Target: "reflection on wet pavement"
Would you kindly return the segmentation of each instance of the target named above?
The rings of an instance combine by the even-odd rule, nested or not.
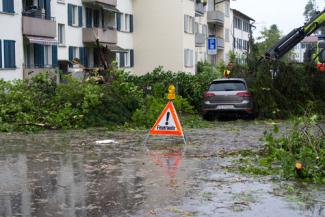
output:
[[[280,181],[272,181],[272,177],[253,177],[225,172],[224,167],[230,164],[231,159],[218,157],[218,151],[254,148],[260,146],[259,138],[268,125],[254,122],[230,122],[214,128],[186,131],[190,144],[185,147],[174,140],[161,137],[148,143],[146,148],[141,145],[146,133],[142,132],[108,132],[104,130],[71,131],[67,132],[46,132],[33,135],[11,134],[0,134],[0,216],[30,216],[49,217],[98,216],[102,217],[115,216],[317,216],[325,216],[324,204],[325,200],[325,188],[314,186],[302,191],[309,197],[304,200],[293,195],[289,198],[281,193],[282,186]],[[96,143],[96,141],[114,139],[115,143]]]

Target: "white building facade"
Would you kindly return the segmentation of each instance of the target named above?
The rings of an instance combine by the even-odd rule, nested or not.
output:
[[[230,33],[232,42],[232,50],[236,56],[236,59],[237,63],[242,64],[246,64],[247,62],[247,54],[249,53],[250,49],[250,45],[249,43],[252,32],[251,31],[252,26],[251,22],[255,20],[253,19],[239,11],[234,9],[231,9],[230,18],[232,20],[231,27],[231,31]]]
[[[23,67],[23,60],[22,45],[23,41],[22,30],[22,13],[21,15],[22,7],[22,1],[7,0],[9,1],[0,1],[0,26],[3,28],[0,32],[0,78],[5,80],[22,79],[23,77],[22,71]]]
[[[59,69],[66,71],[69,63],[76,58],[85,68],[103,67],[103,59],[109,64],[116,60],[118,67],[140,75],[150,72],[159,66],[163,66],[165,70],[189,72],[195,74],[197,62],[210,62],[215,64],[221,61],[228,62],[228,53],[231,49],[240,54],[245,47],[248,40],[248,33],[234,25],[233,21],[237,15],[246,18],[250,18],[240,13],[230,9],[230,1],[226,0],[219,3],[213,0],[163,0],[36,0],[0,1],[0,26],[8,28],[8,31],[0,31],[0,78],[8,80],[28,78],[39,72],[49,71],[53,72]],[[207,40],[209,36],[215,37],[217,41],[217,55],[207,55]]]

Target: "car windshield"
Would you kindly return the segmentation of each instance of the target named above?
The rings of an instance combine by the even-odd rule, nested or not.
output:
[[[209,88],[209,91],[239,91],[246,90],[246,88],[245,84],[241,81],[219,81],[211,84]]]

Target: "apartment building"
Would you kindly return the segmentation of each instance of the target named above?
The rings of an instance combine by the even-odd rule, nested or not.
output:
[[[290,57],[292,61],[300,62],[301,63],[305,61],[310,61],[312,57],[311,57],[313,48],[315,48],[317,43],[319,40],[323,40],[323,36],[319,37],[321,35],[311,35],[313,36],[308,36],[306,37],[291,50]]]
[[[158,66],[162,66],[167,70],[196,73],[196,63],[208,61],[214,64],[220,61],[228,61],[228,51],[233,50],[239,53],[245,51],[248,38],[246,22],[252,19],[238,11],[230,9],[230,0],[217,1],[213,0],[164,0],[63,0],[7,0],[0,2],[0,26],[8,26],[8,31],[0,31],[0,78],[7,80],[27,78],[43,71],[55,71],[59,68],[67,71],[68,62],[77,58],[86,68],[102,67],[103,56],[108,64],[115,60],[120,68],[140,75],[151,71]],[[217,55],[207,55],[207,36],[217,37]]]
[[[39,72],[46,71],[54,71],[59,67],[66,66],[68,61],[78,59],[82,65],[89,68],[102,66],[100,53],[108,57],[108,62],[115,60],[117,52],[126,52],[117,45],[117,23],[116,19],[120,11],[116,8],[117,0],[103,0],[99,1],[87,0],[59,0],[55,1],[45,0],[23,0],[22,14],[23,44],[22,48],[19,52],[23,53],[24,59],[22,76],[19,77],[27,78]]]
[[[216,54],[210,55],[208,59],[210,63],[215,64],[220,61],[227,61],[227,53],[226,51],[231,49],[231,43],[229,35],[231,22],[230,15],[230,1],[228,0],[222,1],[208,0],[207,13],[208,33],[209,37],[215,37],[217,44],[216,46],[217,50]]]
[[[56,34],[55,5],[49,0],[44,0],[40,1],[30,0],[31,1],[25,0],[27,1],[20,1],[22,4],[22,9],[18,12],[21,14],[22,24],[22,35],[23,37],[21,50],[18,52],[23,54],[22,74],[23,78],[27,78],[31,76],[36,73],[44,71],[53,71],[57,65],[58,59],[57,51],[58,53],[57,40],[56,41],[57,32]]]
[[[230,0],[208,0],[207,13],[208,33],[209,37],[215,37],[217,44],[217,54],[209,55],[208,59],[210,63],[215,64],[221,61],[228,63],[229,61],[229,52],[232,51],[236,54],[238,63],[245,63],[246,59],[246,55],[249,50],[249,39],[251,36],[251,31],[253,19],[241,12],[237,10],[230,8]]]
[[[239,11],[234,9],[231,9],[230,17],[233,22],[232,21],[232,26],[231,35],[233,43],[233,51],[236,55],[237,63],[244,64],[247,62],[247,55],[249,51],[249,41],[252,33],[251,30],[251,22],[255,20],[253,19]]]

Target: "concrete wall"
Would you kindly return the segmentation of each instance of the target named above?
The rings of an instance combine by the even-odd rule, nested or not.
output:
[[[19,79],[23,79],[23,46],[22,41],[23,43],[22,28],[22,18],[21,14],[22,8],[22,1],[14,1],[14,6],[15,14],[8,14],[0,12],[0,26],[4,27],[9,29],[0,31],[0,39],[2,43],[2,67],[4,67],[4,47],[3,40],[15,40],[15,57],[16,69],[8,69],[0,68],[0,79],[8,80]],[[0,11],[2,11],[2,1],[0,1]]]
[[[184,19],[183,2],[188,1],[195,3],[189,0],[182,0],[178,1],[172,0],[133,0],[134,24],[134,37],[135,59],[135,72],[138,74],[142,74],[150,72],[158,66],[162,66],[167,70],[178,71],[183,70],[184,60],[183,56],[184,50],[184,44],[183,40],[184,36]],[[194,35],[193,37],[193,45],[194,43]]]

